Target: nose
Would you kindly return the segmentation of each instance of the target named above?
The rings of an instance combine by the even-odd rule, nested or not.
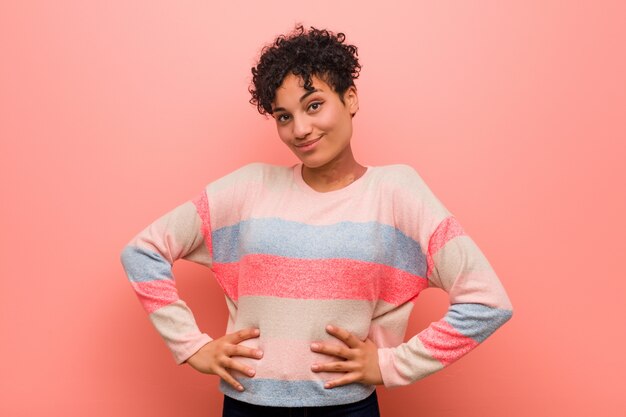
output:
[[[293,124],[293,133],[296,139],[304,139],[310,134],[312,130],[312,126],[309,119],[305,116],[298,117],[294,117]]]

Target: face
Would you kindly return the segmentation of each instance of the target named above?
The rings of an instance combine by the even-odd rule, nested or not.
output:
[[[308,168],[318,168],[329,164],[338,163],[352,157],[350,142],[352,134],[352,116],[358,109],[358,100],[355,87],[350,87],[343,95],[343,102],[331,86],[318,77],[313,76],[311,80],[314,91],[308,91],[303,87],[304,83],[300,77],[291,74],[286,76],[281,86],[277,89],[275,99],[272,104],[273,116],[276,122],[278,134],[281,139]]]

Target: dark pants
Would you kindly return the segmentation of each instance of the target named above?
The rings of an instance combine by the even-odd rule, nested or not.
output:
[[[380,417],[376,390],[370,396],[363,400],[354,403],[330,406],[310,407],[277,407],[256,405],[247,403],[225,396],[222,417]]]

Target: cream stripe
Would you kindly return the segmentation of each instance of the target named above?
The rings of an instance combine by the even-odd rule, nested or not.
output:
[[[330,324],[345,328],[363,340],[368,335],[370,322],[376,302],[364,300],[315,300],[293,299],[274,297],[245,296],[239,298],[235,322],[229,333],[248,327],[258,327],[261,331],[261,337],[271,339],[285,339],[310,341],[327,339],[331,336],[326,333],[325,326]]]
[[[195,319],[191,311],[183,300],[179,300],[173,303],[159,309],[149,315],[150,320],[165,341],[167,346],[171,351],[177,363],[181,363],[194,353],[205,344],[212,340],[208,335],[201,333],[197,326]]]
[[[493,307],[505,309],[512,309],[511,303],[501,282],[483,253],[469,236],[463,235],[451,240],[432,257],[436,267],[429,279],[434,285],[445,290],[449,293],[450,303],[481,303]]]

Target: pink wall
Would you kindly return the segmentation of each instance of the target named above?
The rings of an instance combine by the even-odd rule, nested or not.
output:
[[[626,8],[622,1],[402,2],[231,2],[227,7],[204,2],[134,1],[27,1],[0,2],[0,182],[1,186],[0,245],[0,416],[220,416],[221,401],[216,378],[176,366],[132,293],[118,258],[125,243],[149,222],[198,192],[208,182],[252,160],[287,165],[296,161],[277,139],[272,122],[258,115],[248,101],[249,70],[261,45],[297,22],[344,31],[359,48],[364,70],[358,84],[361,102],[353,143],[357,159],[369,165],[407,163],[414,166],[482,248],[505,284],[516,311],[512,320],[472,353],[443,371],[406,388],[379,391],[383,416],[624,416],[626,402],[623,394],[626,286],[624,276],[626,121]],[[203,330],[215,336],[225,332],[226,311],[221,294],[203,267],[180,261],[174,268],[184,299],[190,303]],[[446,294],[432,289],[421,296],[408,332],[415,333],[445,312]]]

